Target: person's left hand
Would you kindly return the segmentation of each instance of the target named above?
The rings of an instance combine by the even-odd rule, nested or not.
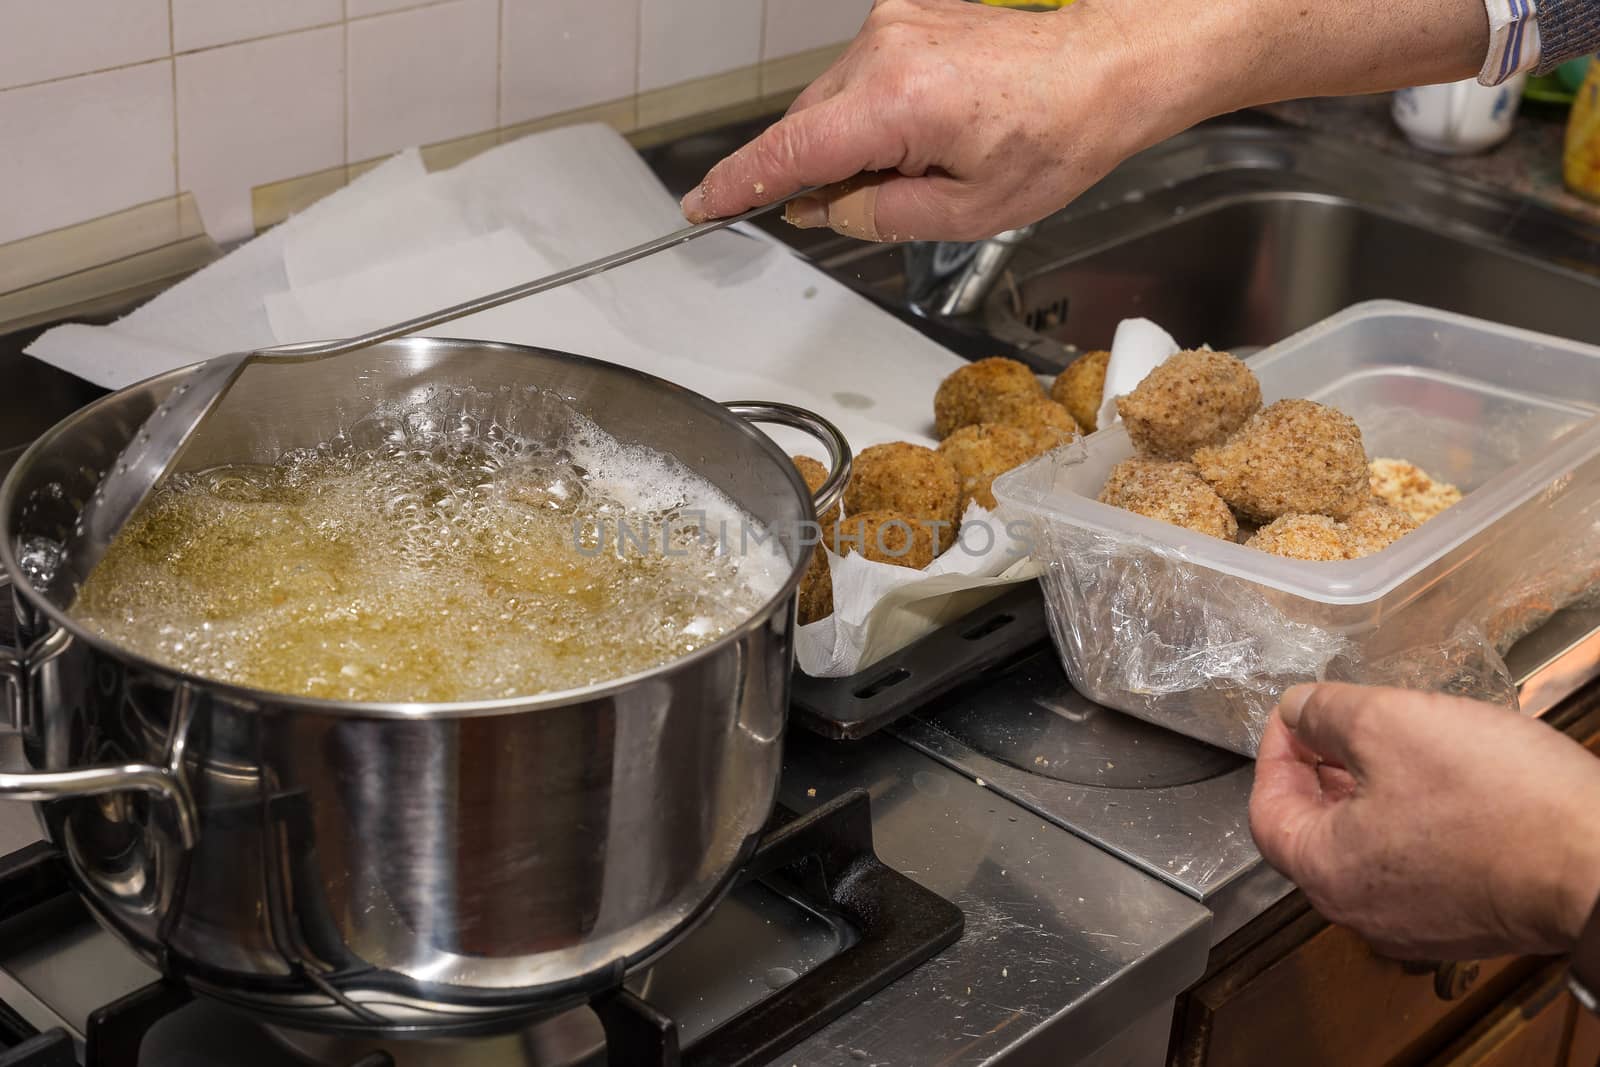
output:
[[[1571,950],[1600,892],[1600,760],[1542,722],[1491,705],[1428,693],[1323,684],[1290,689],[1270,719],[1259,750],[1249,819],[1262,856],[1303,889],[1313,906],[1328,920],[1353,928],[1384,955],[1416,959],[1487,958],[1508,953],[1562,953]]]

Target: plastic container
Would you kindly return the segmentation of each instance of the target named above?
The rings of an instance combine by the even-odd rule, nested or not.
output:
[[[1093,700],[1252,756],[1271,707],[1289,684],[1323,678],[1452,689],[1506,700],[1510,682],[1498,653],[1600,580],[1600,348],[1398,302],[1380,301],[1357,305],[1257,354],[1251,361],[1267,402],[1301,396],[1334,406],[1358,421],[1369,457],[1404,458],[1464,490],[1464,500],[1374,557],[1330,563],[1289,560],[1162,523],[1095,501],[1110,469],[1133,451],[1124,428],[1115,425],[997,479],[994,490],[1008,516],[1032,520],[1035,556],[1042,562],[1052,632],[1073,683]]]

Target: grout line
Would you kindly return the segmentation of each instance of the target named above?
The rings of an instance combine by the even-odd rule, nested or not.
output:
[[[341,111],[341,165],[346,166],[345,181],[349,180],[348,170],[350,151],[350,51],[348,22],[341,22],[341,51],[343,62],[342,67],[340,103]],[[342,10],[348,11],[348,0],[342,0]]]
[[[168,0],[167,6],[169,43],[167,61],[170,65],[169,73],[172,99],[172,114],[173,136],[172,148],[173,192],[174,198],[182,193],[179,165],[180,128],[178,109],[178,89],[176,72],[174,0]]]
[[[505,21],[506,15],[505,0],[497,0],[497,15],[495,32],[496,54],[495,117],[495,129],[496,133],[503,124],[504,100],[504,87]]]
[[[168,52],[147,57],[139,60],[106,67],[99,67],[74,73],[0,87],[1,93],[50,85],[99,74],[109,73],[149,65],[172,59],[170,44]],[[169,41],[170,39],[170,16],[169,18]]]
[[[364,21],[381,18],[389,15],[407,12],[459,2],[459,0],[417,0],[402,6],[388,10],[353,16],[346,15],[345,22],[351,22]]]
[[[638,123],[638,97],[641,93],[643,44],[645,26],[644,11],[645,0],[634,0],[636,24],[634,43],[633,83],[634,121]]]
[[[770,7],[772,0],[762,0],[762,4],[757,55],[757,63],[758,69],[764,65],[768,59],[767,50],[767,26]]]
[[[175,52],[175,55],[192,55],[261,41],[272,40],[339,26],[343,24],[342,20],[323,22],[272,33],[263,34]]]

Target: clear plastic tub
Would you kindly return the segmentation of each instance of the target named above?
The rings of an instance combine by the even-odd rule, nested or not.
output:
[[[1499,653],[1561,606],[1593,594],[1600,582],[1600,348],[1393,301],[1357,304],[1251,358],[1266,402],[1302,396],[1339,408],[1358,421],[1369,456],[1403,458],[1462,488],[1464,500],[1382,552],[1361,560],[1328,563],[1286,560],[1096,502],[1110,469],[1133,452],[1125,430],[1116,425],[1002,476],[994,489],[1009,518],[1030,520],[1034,555],[1043,563],[1052,630],[1068,674],[1079,689],[1094,700],[1238,752],[1253,755],[1268,712],[1284,688],[1301,681],[1331,678],[1462,691],[1492,699],[1515,700]]]

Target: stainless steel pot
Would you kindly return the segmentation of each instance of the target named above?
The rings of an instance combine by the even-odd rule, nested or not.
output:
[[[18,607],[19,648],[0,656],[30,771],[0,774],[0,795],[37,802],[47,833],[64,851],[84,896],[103,923],[189,986],[298,1027],[344,1031],[469,1031],[504,1027],[609,986],[665,949],[719,898],[769,815],[774,801],[792,660],[796,586],[811,556],[805,526],[842,494],[851,458],[839,431],[814,415],[780,405],[724,405],[626,368],[554,351],[469,341],[404,339],[317,364],[252,366],[184,455],[181,468],[259,461],[328,439],[376,405],[413,403],[440,390],[545,389],[619,439],[675,455],[775,534],[791,571],[780,592],[740,628],[698,652],[637,676],[536,698],[448,704],[344,704],[271,694],[182,674],[92,636],[28,583],[18,558],[31,537],[59,538],[102,472],[181,371],[113,393],[57,425],[23,455],[0,490],[0,555]],[[746,420],[785,422],[822,438],[834,461],[817,506],[787,456]]]

